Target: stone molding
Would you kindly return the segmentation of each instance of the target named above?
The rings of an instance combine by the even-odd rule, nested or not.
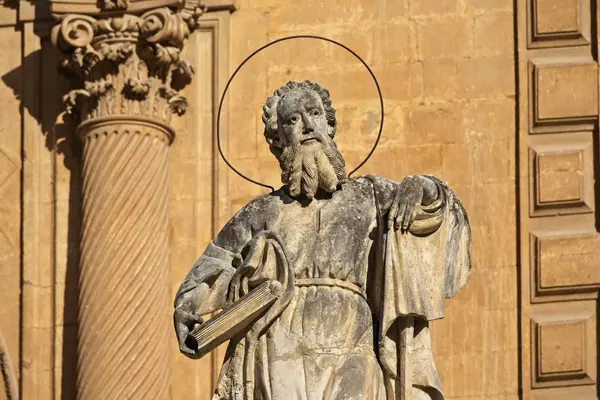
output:
[[[175,133],[173,129],[170,125],[161,123],[151,119],[140,116],[129,116],[119,120],[119,124],[135,126],[146,129],[145,135],[157,138],[167,144],[171,144],[175,137]],[[84,142],[88,136],[93,135],[97,136],[101,134],[96,131],[105,126],[114,126],[114,119],[111,117],[101,117],[88,121],[82,122],[77,129],[79,136]]]
[[[180,10],[185,6],[187,0],[50,0],[50,12],[56,16],[67,14],[104,15],[108,15],[125,11],[134,14],[139,14],[164,7]]]

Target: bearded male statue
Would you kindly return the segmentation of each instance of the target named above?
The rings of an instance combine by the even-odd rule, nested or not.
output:
[[[269,307],[243,315],[249,323],[231,322],[228,349],[213,399],[443,399],[430,344],[429,321],[443,317],[443,300],[454,296],[467,282],[471,267],[471,235],[466,212],[451,190],[439,180],[431,176],[409,175],[399,183],[376,176],[346,177],[344,160],[334,141],[337,123],[329,92],[314,82],[289,82],[276,91],[263,107],[264,134],[272,152],[279,161],[283,186],[277,191],[253,199],[228,222],[194,265],[176,294],[174,320],[181,352],[195,359],[199,356],[188,340],[193,329],[208,323],[200,317],[233,306],[264,282],[280,282],[286,293]]]

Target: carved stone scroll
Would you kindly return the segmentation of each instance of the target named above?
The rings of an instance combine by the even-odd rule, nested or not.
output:
[[[64,74],[81,79],[83,87],[71,91],[64,98],[67,112],[78,115],[82,121],[101,117],[142,116],[169,124],[172,113],[182,115],[187,107],[187,100],[177,91],[190,82],[194,69],[190,64],[180,59],[180,53],[185,41],[196,26],[203,9],[197,7],[185,13],[174,13],[168,7],[149,11],[140,16],[129,14],[99,19],[83,15],[70,14],[62,18],[62,22],[53,29],[52,38],[57,47],[68,55],[61,66]]]
[[[169,332],[171,327],[169,288],[170,283],[168,217],[168,148],[175,135],[170,123],[173,114],[182,115],[187,109],[187,100],[178,91],[191,81],[194,68],[179,57],[185,41],[196,27],[204,8],[192,2],[184,6],[178,2],[176,8],[147,8],[148,2],[131,0],[104,0],[98,13],[58,15],[60,22],[52,31],[52,42],[67,56],[61,66],[63,72],[78,82],[79,86],[64,97],[66,111],[80,121],[77,132],[83,142],[83,160],[82,183],[83,210],[80,257],[77,387],[78,399],[169,399],[170,371]],[[55,15],[65,4],[54,1]],[[82,0],[80,6],[97,6]]]

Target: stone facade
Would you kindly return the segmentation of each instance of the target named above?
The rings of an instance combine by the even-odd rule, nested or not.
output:
[[[316,34],[339,40],[365,58],[380,80],[386,107],[385,126],[379,147],[360,173],[379,174],[399,181],[408,173],[433,174],[448,182],[468,211],[473,235],[473,270],[469,286],[448,304],[445,319],[431,324],[432,344],[439,374],[446,398],[499,399],[517,398],[518,376],[518,343],[515,164],[515,105],[513,10],[511,1],[390,1],[346,3],[316,1],[282,7],[278,2],[250,0],[238,3],[239,10],[231,16],[231,65],[235,66],[255,48],[275,38],[297,34]],[[230,127],[230,153],[235,165],[255,179],[277,186],[279,169],[264,143],[260,115],[264,94],[290,80],[310,79],[318,82],[331,91],[340,123],[336,139],[350,171],[360,162],[375,139],[379,120],[377,93],[367,72],[352,55],[333,45],[308,39],[276,44],[250,61],[230,88]],[[262,190],[231,174],[231,211],[238,209]],[[248,127],[248,121],[256,122],[253,129]],[[324,52],[330,62],[322,62]]]
[[[265,192],[230,173],[217,155],[213,143],[215,104],[231,72],[251,51],[271,40],[292,34],[317,34],[341,41],[364,57],[379,78],[386,104],[385,127],[379,149],[359,173],[375,173],[399,180],[408,173],[431,173],[450,183],[468,211],[473,233],[473,272],[469,285],[447,306],[445,319],[431,324],[433,352],[447,399],[569,398],[596,399],[596,301],[598,284],[596,248],[598,220],[594,212],[598,189],[592,177],[597,168],[597,128],[598,104],[596,8],[587,0],[566,1],[560,10],[550,0],[330,1],[287,2],[271,0],[239,0],[234,4],[212,0],[181,54],[197,68],[191,84],[182,91],[190,104],[186,114],[171,121],[176,137],[169,149],[169,246],[172,296],[198,255],[229,217],[252,197]],[[22,399],[75,398],[79,239],[81,223],[81,145],[74,136],[75,128],[64,118],[61,98],[72,85],[55,71],[61,57],[49,39],[54,22],[44,1],[5,1],[0,6],[0,42],[4,52],[0,62],[0,259],[0,350],[3,361],[9,355]],[[260,115],[265,96],[289,80],[313,79],[329,89],[338,109],[338,142],[351,170],[371,147],[378,127],[378,99],[368,74],[351,55],[330,44],[306,39],[278,44],[251,60],[232,84],[222,120],[223,144],[234,165],[254,178],[278,186],[279,170],[263,139]],[[171,335],[171,399],[209,399],[214,388],[223,350],[196,362],[182,357]],[[590,254],[583,261],[577,254]]]

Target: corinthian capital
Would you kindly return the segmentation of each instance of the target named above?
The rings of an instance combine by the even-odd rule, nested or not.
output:
[[[191,1],[186,4],[174,3],[174,7],[163,7],[148,9],[140,8],[140,1],[136,2],[135,12],[128,12],[135,0],[106,0],[101,3],[104,8],[88,14],[55,14],[59,21],[52,31],[52,41],[66,56],[61,66],[64,73],[80,79],[81,87],[70,92],[64,98],[67,112],[79,115],[82,121],[95,118],[114,116],[143,116],[169,123],[172,113],[182,115],[186,110],[188,101],[177,91],[191,80],[194,68],[179,56],[186,40],[197,26],[199,18],[205,10],[204,6]],[[64,6],[65,0],[59,3]]]

